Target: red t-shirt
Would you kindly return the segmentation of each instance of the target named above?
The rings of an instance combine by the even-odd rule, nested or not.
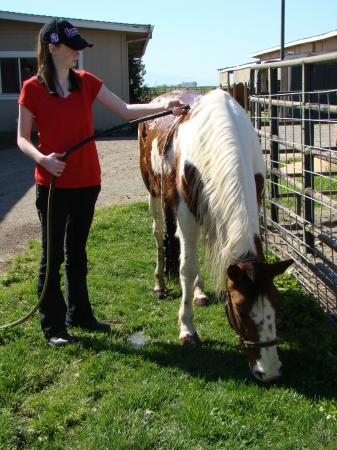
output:
[[[33,115],[39,138],[39,151],[45,155],[53,153],[64,153],[79,142],[94,134],[92,111],[92,105],[102,86],[102,81],[90,73],[83,71],[77,71],[81,91],[72,91],[66,98],[50,95],[46,89],[35,76],[24,82],[20,97],[18,102],[27,108]],[[76,188],[94,186],[101,183],[101,175],[100,166],[95,142],[91,141],[70,154],[66,160],[66,167],[61,176],[57,178],[55,186],[61,188]],[[35,177],[36,183],[45,186],[50,186],[52,174],[37,163],[35,171]]]

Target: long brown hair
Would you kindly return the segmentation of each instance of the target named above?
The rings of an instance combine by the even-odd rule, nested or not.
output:
[[[38,54],[37,58],[38,68],[37,77],[39,80],[51,95],[58,96],[63,95],[63,91],[56,78],[56,71],[53,60],[51,54],[49,50],[49,44],[42,43],[41,30],[38,37]],[[80,86],[78,77],[76,71],[73,69],[69,69],[69,91],[80,90]],[[61,44],[59,44],[53,44],[57,46]]]

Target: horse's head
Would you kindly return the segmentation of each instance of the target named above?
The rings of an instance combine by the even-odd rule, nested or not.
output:
[[[280,342],[276,336],[276,316],[281,304],[281,297],[273,282],[274,277],[281,274],[292,264],[294,260],[289,260],[271,264],[256,261],[237,264],[229,266],[227,273],[228,277],[226,297],[226,312],[230,325],[238,333],[242,345],[249,359],[250,368],[255,377],[263,382],[268,382],[281,377],[281,363],[278,357],[276,346]]]

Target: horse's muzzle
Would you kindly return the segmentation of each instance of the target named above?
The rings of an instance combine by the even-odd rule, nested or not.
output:
[[[255,377],[256,378],[260,381],[264,383],[268,383],[275,380],[279,379],[282,375],[282,367],[281,365],[276,374],[270,375],[268,375],[264,372],[260,370],[253,370],[252,372]]]

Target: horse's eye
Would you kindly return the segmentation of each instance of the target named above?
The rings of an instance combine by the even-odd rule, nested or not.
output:
[[[237,307],[236,310],[239,316],[243,319],[247,318],[249,317],[248,313],[240,308]]]

